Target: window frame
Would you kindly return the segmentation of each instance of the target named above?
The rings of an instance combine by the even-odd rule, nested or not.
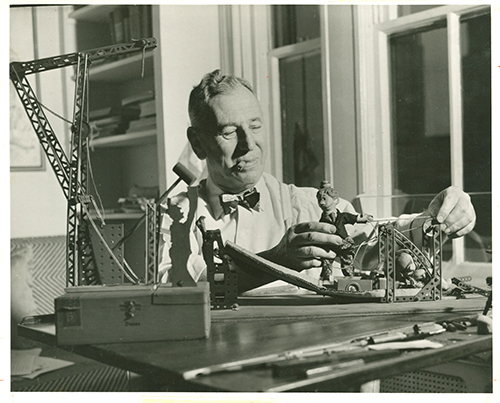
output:
[[[272,126],[271,130],[273,134],[273,150],[280,150],[274,154],[274,171],[277,177],[281,180],[283,179],[283,162],[282,141],[283,135],[282,130],[281,107],[280,72],[279,68],[280,61],[285,58],[304,55],[316,51],[322,52],[321,43],[321,37],[272,49],[268,53],[270,68],[270,73],[273,78],[271,86],[272,100],[271,110],[272,112],[272,119],[271,117]],[[323,56],[322,63],[323,65]]]
[[[460,37],[460,23],[463,17],[475,17],[490,11],[490,5],[459,5],[438,7],[398,18],[397,6],[390,6],[384,13],[376,6],[367,13],[358,13],[358,37],[363,39],[359,43],[358,54],[360,58],[359,70],[360,74],[360,92],[368,94],[368,101],[358,96],[360,112],[361,126],[366,128],[370,120],[376,122],[373,129],[361,134],[362,148],[362,164],[377,167],[375,171],[360,169],[363,177],[365,205],[369,205],[381,216],[391,215],[391,199],[387,195],[392,196],[392,134],[390,50],[389,42],[391,35],[409,32],[445,19],[447,23],[448,61],[450,112],[450,128],[451,180],[453,185],[463,189],[463,154],[461,70]],[[464,238],[453,239],[453,249],[452,264],[459,265],[472,262],[465,262],[465,245]],[[371,31],[374,43],[372,42],[375,51],[364,56],[363,52],[371,44],[366,36]],[[371,98],[379,105],[374,112],[366,111]],[[375,142],[380,142],[376,154],[379,161],[374,161],[372,152]],[[374,87],[366,83],[371,80],[377,83]],[[369,28],[361,28],[368,21]],[[373,67],[368,69],[370,62]]]
[[[332,113],[331,108],[331,88],[329,51],[328,30],[328,19],[327,6],[320,4],[320,37],[307,41],[274,49],[272,39],[272,14],[271,5],[219,5],[220,44],[221,52],[221,66],[223,71],[245,78],[251,82],[261,103],[268,127],[268,132],[274,134],[267,139],[267,147],[269,154],[265,168],[279,180],[283,179],[283,160],[281,130],[281,114],[279,83],[279,59],[290,56],[293,52],[302,52],[306,53],[312,50],[319,49],[321,53],[323,92],[323,119],[325,155],[325,179],[333,181]]]
[[[389,36],[395,33],[419,28],[440,19],[447,18],[448,43],[457,43],[448,50],[450,88],[452,183],[459,187],[463,186],[461,100],[460,83],[461,79],[460,50],[458,40],[461,17],[479,15],[491,10],[490,4],[441,6],[402,17],[398,17],[398,5],[366,5],[348,6],[320,5],[320,38],[322,57],[323,104],[325,151],[325,178],[333,183],[335,178],[334,157],[338,159],[340,155],[335,155],[334,138],[338,141],[338,135],[355,129],[357,140],[356,182],[358,202],[362,210],[379,217],[389,217],[392,213],[392,139],[390,93]],[[272,54],[271,5],[219,5],[221,65],[224,71],[246,78],[252,83],[261,102],[269,131],[267,146],[269,153],[265,169],[275,175],[278,179],[282,179],[281,122],[280,114],[279,78],[273,70],[279,63],[280,53]],[[354,90],[355,123],[339,115],[332,94],[343,97],[350,96],[351,88],[347,85],[342,89],[344,77],[336,77],[340,66],[335,63],[335,54],[347,54],[350,45],[342,46],[330,39],[337,34],[335,24],[343,21],[332,20],[333,14],[337,15],[341,9],[329,7],[351,7],[354,40]],[[465,261],[464,239],[453,240],[453,264],[479,264]],[[344,173],[339,169],[337,179]],[[350,18],[346,13],[342,18]],[[343,125],[339,130],[339,120]],[[345,26],[337,29],[350,29]],[[485,264],[491,268],[491,263]]]

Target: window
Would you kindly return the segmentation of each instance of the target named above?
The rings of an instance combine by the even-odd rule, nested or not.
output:
[[[293,183],[299,186],[317,186],[325,175],[325,159],[322,100],[323,95],[322,88],[319,10],[319,6],[296,5],[272,6],[273,36],[274,49],[270,51],[273,77],[280,78],[273,94],[277,95],[274,101],[274,122],[281,135],[282,161],[282,171],[284,183]]]
[[[382,105],[381,110],[381,132],[389,136],[390,152],[388,162],[391,175],[391,195],[410,194],[411,206],[406,206],[393,196],[392,214],[398,214],[409,208],[413,211],[418,211],[427,206],[432,195],[452,184],[462,188],[470,194],[477,213],[477,223],[474,231],[468,236],[453,242],[452,254],[454,262],[491,262],[491,256],[486,251],[491,250],[491,49],[489,6],[441,6],[418,12],[412,11],[403,16],[377,25],[381,50],[379,57],[381,76],[380,92]]]
[[[449,88],[448,86],[447,53],[442,51],[447,47],[446,27],[437,26],[422,32],[414,32],[390,37],[392,100],[392,140],[394,152],[393,157],[393,194],[401,193],[414,194],[436,193],[451,185],[450,156]]]
[[[273,47],[276,48],[293,44],[320,37],[319,10],[319,6],[309,5],[276,5],[272,7],[273,31]]]

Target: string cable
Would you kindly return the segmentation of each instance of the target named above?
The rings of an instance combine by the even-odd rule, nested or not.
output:
[[[370,242],[374,241],[378,241],[378,235],[375,235],[371,237],[357,245],[355,253],[353,259],[353,265],[356,260],[358,254],[360,250],[364,245],[368,245]],[[423,223],[422,225],[415,228],[411,228],[404,230],[399,230],[402,234],[407,233],[411,231],[418,230],[423,228]],[[373,228],[372,234],[377,232],[377,231],[379,224],[368,221],[368,222]],[[422,216],[418,218],[433,218],[430,216]],[[364,253],[363,255],[362,259],[364,257]],[[366,248],[365,251],[363,252],[366,252]]]

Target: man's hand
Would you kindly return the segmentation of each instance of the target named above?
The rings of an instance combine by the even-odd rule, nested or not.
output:
[[[287,231],[278,245],[270,250],[258,254],[274,262],[299,271],[305,269],[316,267],[321,267],[321,258],[334,259],[337,255],[329,248],[333,245],[342,245],[342,238],[335,234],[336,230],[335,226],[329,223],[311,222],[304,222],[291,227]]]
[[[372,222],[374,218],[373,215],[368,214],[364,213],[360,214],[359,213],[357,220],[358,223],[365,223]]]
[[[452,186],[440,192],[429,204],[428,210],[431,216],[437,219],[445,233],[452,238],[464,236],[474,228],[476,220],[476,214],[469,195],[457,187]]]

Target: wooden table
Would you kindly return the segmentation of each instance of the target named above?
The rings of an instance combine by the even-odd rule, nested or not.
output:
[[[381,303],[336,304],[327,297],[306,295],[289,297],[265,297],[240,299],[240,308],[235,311],[212,311],[211,335],[208,339],[181,341],[144,342],[67,346],[61,348],[89,358],[159,380],[171,391],[234,391],[241,392],[264,391],[352,391],[368,381],[388,377],[454,360],[492,349],[492,335],[477,335],[476,327],[471,327],[464,331],[452,333],[442,333],[431,338],[444,344],[440,349],[414,351],[394,357],[304,380],[273,378],[269,368],[230,372],[185,379],[188,372],[200,368],[308,347],[347,341],[359,336],[416,324],[472,315],[482,312],[486,298],[454,299],[431,302],[385,304]],[[20,335],[55,346],[55,328],[53,315],[38,317],[41,323],[33,325],[19,325]]]

